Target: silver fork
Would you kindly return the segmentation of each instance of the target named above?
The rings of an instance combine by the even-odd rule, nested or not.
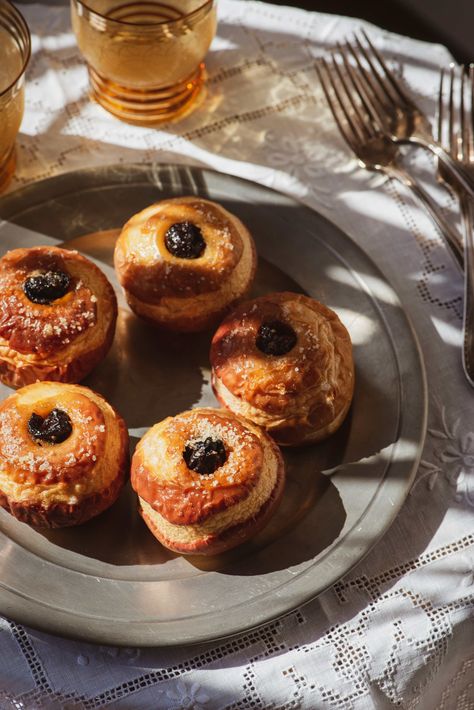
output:
[[[316,63],[316,68],[326,99],[343,138],[354,153],[363,167],[373,171],[377,171],[400,181],[410,189],[425,206],[450,248],[459,266],[463,268],[463,253],[457,234],[445,219],[431,198],[420,185],[397,161],[398,149],[391,139],[377,126],[376,117],[371,106],[360,89],[358,73],[347,61],[343,62],[346,73],[342,72],[341,65],[332,57],[332,66],[323,58]]]
[[[469,65],[469,74],[466,75],[464,66],[459,67],[459,77],[453,64],[449,71],[447,124],[448,134],[448,149],[452,157],[462,163],[474,175],[474,64]],[[469,383],[474,387],[474,227],[473,202],[445,170],[443,165],[438,165],[439,178],[451,186],[457,193],[459,198],[463,225],[465,270],[464,279],[463,344],[463,367]],[[443,144],[444,104],[444,71],[441,71],[438,104],[437,141]],[[456,84],[458,89],[458,101],[455,100]],[[465,101],[466,87],[468,98],[467,105]]]
[[[396,144],[412,144],[430,150],[444,166],[446,172],[474,198],[474,176],[434,139],[431,125],[387,64],[364,30],[362,28],[361,33],[365,43],[355,33],[353,42],[346,41],[345,46],[354,59],[361,76],[361,86],[365,93],[366,99],[371,105],[379,125]],[[338,43],[339,52],[344,48]]]

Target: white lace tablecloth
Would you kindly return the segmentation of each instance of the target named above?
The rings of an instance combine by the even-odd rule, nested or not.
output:
[[[384,708],[468,710],[474,708],[474,551],[474,393],[464,381],[460,364],[462,279],[429,219],[405,189],[362,171],[342,143],[326,108],[314,69],[314,58],[361,24],[355,20],[240,0],[219,0],[219,31],[208,59],[208,93],[202,108],[179,124],[152,131],[120,123],[88,99],[86,72],[70,29],[68,8],[20,5],[33,34],[33,53],[27,76],[27,107],[18,142],[18,169],[10,190],[63,171],[121,161],[172,161],[201,165],[251,179],[298,197],[340,226],[377,262],[397,290],[414,323],[425,355],[429,388],[429,428],[423,457],[413,489],[391,529],[357,568],[320,597],[282,619],[238,637],[197,647],[162,649],[118,649],[58,639],[24,627],[10,620],[0,618],[0,707],[61,709],[124,708],[156,709],[291,708],[353,710]],[[429,116],[434,115],[439,66],[451,60],[446,49],[368,28],[413,90]],[[431,158],[416,151],[406,157],[443,206],[448,217],[456,223],[456,201],[434,182]]]

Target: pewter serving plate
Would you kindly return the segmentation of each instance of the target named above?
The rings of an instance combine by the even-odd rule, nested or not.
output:
[[[342,428],[323,444],[284,452],[288,476],[283,502],[267,528],[250,542],[217,558],[186,558],[167,551],[151,535],[137,514],[136,499],[128,484],[115,506],[82,527],[51,531],[31,529],[0,510],[0,613],[16,620],[58,634],[104,643],[142,646],[193,643],[238,633],[292,610],[330,586],[362,558],[386,530],[403,503],[415,474],[425,433],[426,395],[424,372],[417,341],[396,294],[366,255],[341,231],[317,213],[276,192],[244,180],[206,170],[168,165],[120,165],[65,174],[24,188],[0,200],[0,249],[57,241],[94,259],[116,285],[111,258],[117,229],[133,214],[158,199],[192,193],[218,201],[244,221],[255,237],[260,258],[255,295],[280,290],[300,291],[321,300],[338,312],[353,338],[356,369],[356,388],[352,409]],[[130,313],[120,295],[120,311],[114,348],[84,383],[103,394],[127,419],[133,447],[148,427],[166,416],[200,405],[217,406],[209,384],[208,352],[211,334],[164,337]],[[1,386],[1,398],[11,393]]]

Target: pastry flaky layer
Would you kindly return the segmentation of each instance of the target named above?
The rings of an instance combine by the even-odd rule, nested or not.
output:
[[[129,450],[127,428],[122,418],[103,397],[89,389],[78,385],[52,382],[42,382],[23,387],[0,404],[0,505],[21,521],[33,525],[53,528],[80,524],[102,512],[116,500],[128,474]],[[72,427],[70,435],[60,443],[50,443],[33,438],[28,426],[32,413],[44,419],[54,410],[59,409],[68,416]]]
[[[229,309],[247,295],[254,278],[257,259],[255,246],[250,233],[238,218],[216,203],[196,197],[189,196],[160,201],[132,217],[124,227],[117,241],[114,256],[116,271],[129,305],[136,314],[155,324],[170,330],[187,332],[204,330],[215,325]],[[181,258],[169,252],[165,242],[167,232],[172,226],[185,222],[190,223],[199,229],[206,245],[202,253],[198,258]]]
[[[350,336],[334,311],[315,300],[303,295],[285,292],[268,295],[242,304],[225,319],[214,336],[211,348],[212,382],[215,393],[222,405],[265,428],[280,445],[298,445],[319,441],[336,431],[343,421],[350,407],[354,388],[354,369]],[[257,338],[263,324],[280,322],[293,328],[296,342],[287,353],[279,355],[267,354],[257,347]]]
[[[109,349],[113,340],[117,315],[117,303],[113,288],[99,268],[89,260],[76,252],[54,247],[40,246],[9,251],[0,261],[0,378],[3,383],[13,387],[20,387],[41,380],[77,382],[84,378],[103,358]],[[64,294],[48,303],[39,303],[31,301],[24,290],[27,279],[49,272],[59,272],[66,275],[69,281],[69,286]]]
[[[285,477],[283,460],[279,449],[262,429],[225,410],[195,409],[164,420],[149,430],[139,443],[132,459],[131,476],[132,486],[139,496],[140,512],[151,531],[163,545],[175,551],[186,554],[216,554],[242,543],[264,526],[280,501],[283,490]],[[201,474],[189,468],[182,456],[186,446],[210,438],[223,442],[227,458],[212,474]]]

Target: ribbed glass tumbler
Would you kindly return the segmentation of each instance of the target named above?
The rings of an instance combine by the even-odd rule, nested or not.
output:
[[[87,63],[92,97],[108,111],[124,121],[141,125],[152,125],[181,117],[195,108],[204,83],[204,59],[216,31],[216,13],[214,0],[167,0],[166,4],[153,0],[140,0],[119,4],[114,0],[71,0],[72,24],[80,50]]]
[[[0,190],[6,187],[15,170],[15,142],[22,121],[24,110],[25,71],[30,57],[31,46],[29,30],[21,13],[7,0],[0,0]]]

